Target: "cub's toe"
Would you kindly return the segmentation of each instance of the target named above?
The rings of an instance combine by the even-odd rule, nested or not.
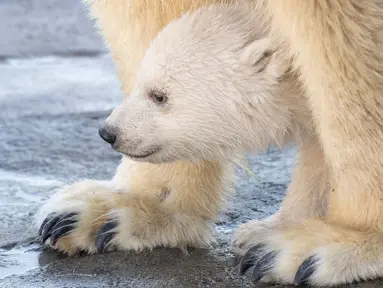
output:
[[[66,213],[64,214],[49,214],[43,222],[40,227],[38,233],[41,238],[41,241],[43,244],[50,238],[51,245],[55,245],[58,240],[62,237],[65,236],[75,229],[78,221],[78,213]]]
[[[116,221],[110,221],[106,223],[98,230],[96,237],[96,244],[97,252],[99,253],[103,253],[107,251],[108,244],[109,244],[116,234],[116,227],[118,226],[118,222]]]

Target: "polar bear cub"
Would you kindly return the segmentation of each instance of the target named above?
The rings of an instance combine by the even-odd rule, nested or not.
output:
[[[294,138],[298,139],[311,132],[311,119],[295,77],[290,71],[290,65],[281,48],[269,38],[268,24],[255,12],[253,4],[245,2],[237,5],[214,5],[203,7],[168,24],[153,40],[139,66],[133,91],[113,112],[100,130],[101,137],[124,156],[114,178],[109,182],[86,180],[69,186],[58,192],[41,207],[37,216],[40,237],[44,243],[49,240],[51,246],[70,255],[82,250],[90,253],[103,252],[112,248],[137,250],[159,246],[182,247],[203,245],[212,241],[212,224],[232,187],[232,167],[228,164],[233,157],[242,156],[245,151],[258,151],[274,144],[281,145]]]
[[[137,70],[136,82],[132,92],[107,120],[101,134],[115,149],[134,160],[155,163],[171,162],[176,160],[217,159],[231,157],[235,154],[262,149],[274,143],[282,144],[294,129],[305,123],[303,115],[294,114],[302,104],[296,92],[287,85],[289,78],[284,77],[288,67],[268,35],[267,24],[262,21],[257,13],[250,13],[252,4],[241,4],[230,10],[224,5],[205,7],[193,14],[187,13],[179,19],[168,24],[152,42]],[[254,22],[260,24],[254,30]]]

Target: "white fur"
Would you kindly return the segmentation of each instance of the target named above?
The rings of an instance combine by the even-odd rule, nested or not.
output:
[[[256,151],[273,144],[281,145],[292,139],[297,141],[300,154],[298,164],[280,211],[264,222],[253,221],[239,227],[233,241],[235,250],[242,254],[251,246],[263,243],[265,252],[279,252],[275,257],[273,266],[261,280],[267,282],[292,283],[301,264],[312,255],[317,259],[316,269],[308,281],[315,285],[333,285],[374,278],[382,275],[383,244],[382,232],[382,156],[382,96],[382,1],[335,0],[329,1],[265,0],[245,2],[238,0],[94,0],[88,1],[114,57],[123,90],[129,96],[107,121],[107,126],[119,134],[115,149],[127,154],[144,154],[155,147],[162,149],[136,163],[125,157],[110,185],[92,181],[85,181],[67,188],[68,197],[55,196],[40,209],[43,214],[79,211],[79,220],[74,230],[56,243],[55,248],[70,254],[81,248],[95,253],[94,240],[101,226],[111,220],[118,220],[117,234],[112,242],[119,249],[139,249],[161,245],[182,247],[203,245],[211,241],[211,224],[231,189],[232,171],[227,158],[246,151]],[[157,106],[146,97],[152,87],[169,91],[169,105]],[[237,3],[204,8],[171,23],[161,33],[157,34],[168,22],[181,16],[187,10],[218,2]],[[272,39],[278,41],[278,45],[272,42],[263,16],[268,18],[273,28]],[[270,48],[273,53],[268,57],[260,56]],[[146,51],[154,35],[158,36]],[[296,73],[302,81],[297,83]]]
[[[267,24],[252,11],[253,6],[249,3],[240,5],[219,5],[202,8],[193,13],[188,13],[179,19],[170,23],[152,42],[139,67],[133,91],[106,121],[106,127],[117,134],[115,149],[123,153],[137,155],[155,147],[162,148],[157,153],[141,159],[141,163],[134,162],[126,155],[111,182],[85,180],[61,190],[42,206],[37,217],[38,226],[51,214],[76,212],[79,219],[78,227],[70,234],[57,241],[56,248],[72,254],[79,248],[92,252],[96,251],[94,238],[103,223],[114,220],[119,222],[112,245],[120,249],[140,249],[164,245],[173,247],[198,246],[207,244],[212,241],[211,224],[232,189],[232,167],[227,163],[244,152],[264,149],[273,144],[281,145],[293,138],[299,139],[304,131],[311,133],[311,127],[304,99],[297,88],[295,77],[286,72],[288,65],[268,36]],[[168,97],[168,103],[157,105],[148,96],[153,89],[163,91]],[[147,162],[168,164],[158,166]],[[259,23],[257,30],[253,28],[255,22]]]
[[[144,153],[148,148],[160,146],[161,150],[137,163],[125,156],[112,182],[86,181],[77,183],[58,192],[41,207],[37,217],[38,226],[51,214],[76,212],[79,219],[78,225],[74,231],[57,242],[56,248],[71,254],[81,248],[92,253],[96,251],[94,239],[103,223],[116,219],[120,224],[116,229],[117,233],[112,242],[113,246],[122,249],[139,249],[163,245],[172,247],[199,246],[212,242],[211,224],[232,189],[233,171],[229,163],[235,154],[267,148],[272,143],[280,144],[291,136],[300,134],[301,128],[310,126],[305,116],[304,101],[300,104],[294,78],[285,75],[286,65],[267,35],[267,26],[251,12],[251,4],[230,6],[220,5],[208,7],[186,15],[171,23],[154,39],[143,60],[137,73],[137,81],[133,91],[106,121],[108,128],[118,132],[116,150],[131,154]],[[157,105],[147,97],[151,89],[164,90],[170,100],[164,105]],[[259,24],[257,31],[251,28],[256,20]],[[159,166],[147,163],[168,163]]]
[[[170,23],[152,42],[139,66],[133,91],[106,121],[108,129],[117,133],[117,142],[114,146],[117,150],[128,155],[142,154],[154,147],[160,147],[160,151],[149,156],[135,160],[158,163],[180,160],[220,159],[250,151],[258,151],[276,143],[282,144],[293,128],[292,110],[301,104],[293,103],[282,86],[279,79],[285,72],[286,68],[275,47],[267,34],[267,26],[257,14],[252,12],[253,5],[234,5],[229,9],[224,4],[202,8],[193,14],[187,13],[179,19]],[[148,96],[152,90],[158,90],[168,95],[168,102],[163,105],[156,105]],[[259,23],[256,30],[253,23]]]

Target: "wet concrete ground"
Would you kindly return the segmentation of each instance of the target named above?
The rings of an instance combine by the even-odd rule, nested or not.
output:
[[[86,17],[79,0],[2,0],[0,4],[1,33],[0,46],[0,158],[0,287],[187,287],[245,287],[250,286],[246,279],[239,277],[234,269],[228,243],[233,231],[239,224],[255,218],[262,218],[274,212],[279,206],[290,178],[290,172],[294,162],[295,149],[286,149],[283,153],[271,150],[263,155],[248,157],[252,173],[247,173],[243,170],[238,171],[237,196],[216,224],[217,243],[210,249],[193,249],[187,256],[177,249],[156,249],[152,252],[144,251],[140,253],[120,252],[92,256],[67,258],[53,251],[44,251],[35,240],[36,231],[31,225],[34,213],[39,205],[52,194],[57,187],[85,178],[108,179],[112,176],[121,157],[101,140],[97,132],[98,127],[120,100],[120,92],[113,65],[91,23]],[[380,286],[378,282],[364,284],[360,286]]]

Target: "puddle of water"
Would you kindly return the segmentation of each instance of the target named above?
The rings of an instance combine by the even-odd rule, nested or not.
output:
[[[32,245],[21,247],[15,247],[8,250],[4,249],[0,249],[0,279],[4,278],[11,275],[18,275],[23,274],[32,269],[39,267],[38,255],[42,251],[39,251],[40,246],[37,244],[32,244]]]
[[[63,255],[51,250],[44,251],[43,247],[39,244],[29,242],[28,244],[18,245],[13,243],[4,246],[0,248],[0,280],[12,275],[19,275],[24,274],[29,271],[33,269],[47,265],[56,261],[67,257]]]

